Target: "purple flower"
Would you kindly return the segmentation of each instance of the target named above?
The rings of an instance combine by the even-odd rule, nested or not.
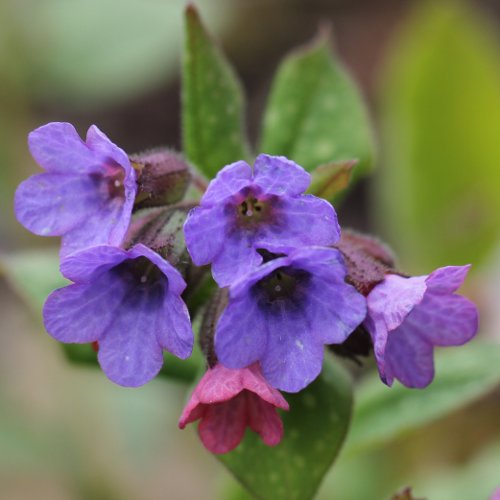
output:
[[[342,343],[366,316],[366,299],[344,280],[346,272],[341,254],[335,249],[310,247],[291,251],[288,256],[277,258],[261,266],[231,286],[229,290],[229,302],[218,323],[215,336],[215,350],[220,363],[229,368],[243,368],[259,360],[264,376],[273,387],[290,392],[298,392],[315,379],[321,371],[324,344]]]
[[[285,410],[289,409],[288,403],[278,391],[270,386],[263,376],[258,364],[238,370],[231,370],[218,364],[206,372],[196,387],[179,420],[179,428],[184,429],[186,425],[200,419],[198,431],[204,446],[210,451],[217,454],[226,453],[235,448],[242,440],[247,426],[260,435],[264,443],[268,446],[276,446],[280,442],[283,435],[283,426],[280,416],[275,409],[279,408]]]
[[[331,245],[340,238],[340,230],[334,208],[326,201],[311,195],[302,195],[310,183],[310,175],[301,167],[284,157],[262,155],[257,156],[253,169],[243,160],[224,167],[211,182],[198,207],[192,210],[184,227],[187,246],[195,265],[211,264],[214,278],[221,287],[228,285],[260,264],[263,259],[256,249],[270,245],[297,247],[308,245]]]
[[[75,283],[55,291],[48,297],[43,310],[45,328],[55,339],[67,343],[82,343],[99,342],[98,360],[107,377],[119,385],[135,387],[143,385],[157,375],[163,364],[163,349],[184,360],[191,354],[193,343],[193,334],[187,309],[180,296],[186,285],[180,273],[157,254],[141,243],[127,250],[105,245],[93,247],[73,254],[64,259],[61,265],[62,274]]]
[[[135,174],[124,151],[111,142],[96,126],[91,126],[87,133],[86,142],[82,141],[72,124],[55,122],[42,126],[29,134],[28,142],[32,156],[46,172],[32,176],[20,184],[15,195],[15,211],[19,222],[35,234],[46,236],[62,236],[61,256],[65,256],[74,251],[100,244],[120,245],[129,225],[136,189]]]
[[[407,387],[424,388],[431,382],[434,376],[433,346],[463,345],[476,334],[478,327],[478,314],[475,305],[466,298],[454,293],[464,281],[470,266],[451,266],[436,269],[431,275],[408,278],[390,274],[370,292],[367,298],[368,314],[364,324],[372,337],[375,355],[381,379],[390,386],[395,378]]]

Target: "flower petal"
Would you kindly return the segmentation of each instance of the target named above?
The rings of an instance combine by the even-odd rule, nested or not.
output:
[[[225,236],[227,224],[227,219],[224,213],[224,204],[219,204],[211,208],[197,207],[191,210],[184,225],[184,232],[186,244],[194,263],[199,266],[208,264],[220,253],[225,243]]]
[[[19,222],[33,233],[44,236],[58,236],[70,231],[85,221],[89,214],[94,213],[101,204],[102,200],[93,180],[87,176],[64,175],[58,174],[37,174],[22,182],[17,189],[15,197],[15,212]]]
[[[268,330],[266,346],[260,361],[264,377],[275,388],[288,392],[298,392],[314,380],[320,374],[323,358],[323,344],[316,340],[315,336],[311,334],[311,325],[301,310],[294,311],[290,308],[282,307],[279,313],[272,311],[267,319]],[[282,305],[278,303],[277,309]]]
[[[194,334],[191,325],[188,309],[180,296],[173,294],[167,294],[163,300],[163,308],[156,313],[156,322],[154,329],[158,341],[162,348],[174,355],[182,359],[188,358],[192,352],[194,341]]]
[[[251,236],[244,232],[235,232],[227,236],[221,251],[212,262],[212,274],[214,279],[221,288],[227,286],[241,278],[261,264],[262,260],[262,256],[253,248]]]
[[[128,258],[126,251],[117,247],[106,245],[101,245],[73,253],[65,258],[61,263],[60,269],[63,276],[77,283],[86,283],[92,280],[94,277],[107,271],[119,264]]]
[[[244,435],[247,422],[246,416],[247,408],[246,394],[240,394],[229,401],[215,404],[207,406],[203,417],[198,429],[201,440],[206,448],[213,453],[220,454],[229,452],[237,446],[241,441]]]
[[[251,184],[252,172],[252,168],[245,161],[239,161],[232,164],[225,166],[210,183],[205,193],[202,198],[201,203],[201,207],[208,207],[222,202]]]
[[[246,368],[239,370],[241,375],[243,385],[245,389],[255,394],[261,399],[274,406],[285,410],[289,410],[289,404],[279,391],[272,387],[263,376],[259,363],[256,363]]]
[[[100,340],[101,336],[115,319],[123,299],[127,291],[127,287],[113,276],[105,273],[90,284],[75,284],[56,290],[50,294],[45,303],[43,310],[45,328],[51,336],[62,342],[73,343],[87,343]]]
[[[264,194],[275,195],[285,195],[294,196],[303,193],[308,187],[311,181],[311,176],[300,166],[283,156],[273,156],[262,154],[256,158],[254,165],[254,183],[259,186]]]
[[[217,357],[222,364],[229,368],[243,368],[255,362],[261,358],[266,349],[267,326],[265,317],[261,314],[255,301],[250,297],[245,296],[239,299],[231,301],[222,314],[217,325],[215,337],[215,346]]]
[[[412,324],[414,329],[422,337],[436,346],[462,345],[472,339],[478,330],[478,314],[476,306],[466,298],[455,294],[446,295],[427,293],[422,302],[410,314],[406,321]]]
[[[366,317],[366,299],[353,287],[343,282],[334,282],[314,276],[309,285],[307,295],[307,304],[304,308],[304,312],[308,315],[312,333],[319,342],[326,344],[336,344],[344,342],[347,338]]]
[[[118,311],[113,322],[107,327],[106,331],[99,340],[98,360],[103,370],[110,380],[122,386],[133,387],[141,386],[155,377],[162,367],[163,361],[162,349],[158,342],[154,327],[158,314],[161,314],[161,303],[164,292],[162,285],[158,282],[156,286],[129,290]]]
[[[275,222],[269,225],[261,225],[260,231],[256,236],[256,242],[254,246],[258,247],[261,242],[265,248],[265,243],[276,244],[287,246],[332,245],[340,239],[340,229],[335,211],[330,203],[312,195],[303,195],[295,198],[284,197],[275,201],[273,205],[273,213],[276,218]]]
[[[434,376],[433,349],[431,343],[421,337],[419,331],[422,325],[418,326],[406,320],[400,327],[389,333],[388,339],[385,352],[385,358],[386,370],[388,375],[398,379],[404,385],[411,388],[423,388],[430,384]]]
[[[72,173],[77,174],[84,174],[99,172],[102,170],[101,164],[103,159],[99,154],[92,151],[82,140],[73,126],[69,123],[57,122],[53,122],[40,127],[31,132],[28,137],[28,141],[30,152],[37,163],[48,172],[66,174]]]
[[[422,301],[427,288],[425,282],[426,276],[407,278],[395,275],[387,275],[383,282],[377,285],[370,293],[367,298],[368,311],[370,316],[376,321],[383,320],[386,324],[388,331],[393,330],[403,323],[404,320],[414,307]]]
[[[101,158],[111,159],[124,169],[126,178],[133,171],[127,154],[119,147],[115,144],[96,126],[92,125],[87,131],[86,142],[92,151],[98,153]]]
[[[264,443],[268,446],[276,446],[281,440],[283,436],[283,424],[281,419],[274,406],[255,395],[251,393],[247,393],[248,415],[248,423],[251,429],[260,435]]]
[[[453,293],[461,286],[466,277],[471,265],[466,265],[464,266],[450,266],[438,268],[427,277],[426,283],[429,289],[430,290],[435,293]]]

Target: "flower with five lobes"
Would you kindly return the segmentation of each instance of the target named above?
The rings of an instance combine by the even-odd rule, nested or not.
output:
[[[73,126],[68,123],[53,122],[40,127],[29,134],[28,142],[32,156],[45,171],[29,178],[20,184],[15,195],[15,213],[20,223],[35,234],[46,236],[62,236],[61,257],[78,250],[100,244],[120,245],[128,228],[137,187],[135,173],[125,152],[113,143],[94,125],[88,129],[86,142],[82,141]]]
[[[471,266],[451,266],[439,268],[429,275],[408,278],[389,273],[383,281],[374,287],[367,297],[368,314],[364,325],[371,335],[374,347],[374,352],[381,379],[391,387],[394,377],[407,387],[423,388],[430,384],[434,376],[433,346],[453,346],[465,344],[476,334],[478,327],[478,315],[476,307],[469,299],[454,293],[462,284],[470,267]]]
[[[330,203],[314,196],[302,194],[310,184],[311,177],[303,168],[284,157],[261,154],[256,159],[253,168],[244,161],[239,161],[223,168],[210,183],[198,207],[191,211],[184,227],[186,244],[195,265],[212,264],[212,273],[219,286],[226,287],[262,263],[262,257],[256,250],[271,245],[294,247],[334,244],[340,238],[340,230],[335,211]]]
[[[366,314],[366,299],[345,281],[346,271],[343,258],[337,249],[317,247],[290,250],[288,255],[276,258],[262,265],[229,287],[229,301],[217,324],[215,336],[215,351],[220,363],[231,369],[243,368],[259,360],[265,378],[275,388],[289,392],[299,392],[318,376],[322,367],[324,344],[342,343],[364,319]]]
[[[187,285],[178,271],[156,253],[142,244],[137,244],[129,250],[103,245],[76,252],[64,259],[61,264],[61,273],[75,283],[53,292],[46,300],[43,311],[45,327],[49,334],[59,341],[67,343],[85,343],[98,342],[98,361],[108,378],[119,385],[133,387],[141,386],[156,376],[163,364],[163,349],[182,359],[189,357],[192,351],[194,337],[187,308],[180,296]]]
[[[268,384],[262,374],[258,363],[241,369],[231,370],[217,363],[213,368],[209,368],[196,387],[179,420],[179,426],[182,430],[188,424],[200,419],[198,431],[203,444],[209,451],[219,454],[228,452],[235,448],[242,440],[247,426],[260,435],[264,443],[269,446],[275,446],[280,442],[283,435],[283,426],[280,416],[275,409],[289,410],[289,405],[282,395]]]

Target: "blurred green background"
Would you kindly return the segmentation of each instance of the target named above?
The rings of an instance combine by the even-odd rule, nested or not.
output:
[[[185,386],[159,379],[138,390],[115,387],[98,370],[69,365],[56,343],[42,331],[40,310],[26,308],[22,287],[12,287],[10,274],[19,251],[36,250],[41,257],[56,241],[34,237],[16,223],[11,205],[16,184],[38,170],[26,148],[26,136],[31,129],[50,121],[71,121],[82,134],[92,122],[129,153],[164,144],[180,148],[179,62],[181,53],[184,0],[0,0],[0,212],[0,250],[4,269],[0,281],[0,499],[208,499],[241,498],[241,494],[221,465],[202,448],[193,429],[179,432],[176,423],[186,396]],[[251,1],[199,0],[197,4],[209,29],[217,35],[242,80],[248,98],[247,119],[251,141],[256,142],[271,81],[280,59],[292,48],[309,40],[323,21],[332,22],[336,50],[357,81],[369,107],[378,140],[378,160],[373,177],[358,182],[338,209],[341,224],[380,234],[396,249],[401,270],[423,275],[440,265],[473,263],[473,272],[464,292],[479,304],[482,320],[480,338],[500,343],[500,65],[498,45],[500,6],[497,1],[309,0]],[[417,496],[433,499],[486,499],[500,481],[500,357],[486,357],[472,345],[439,364],[434,388],[407,398],[408,392],[371,385],[372,364],[361,369],[348,365],[359,383],[360,409],[347,445],[319,492],[318,498],[346,500],[384,499],[409,484]],[[24,269],[23,279],[30,285],[36,274]]]

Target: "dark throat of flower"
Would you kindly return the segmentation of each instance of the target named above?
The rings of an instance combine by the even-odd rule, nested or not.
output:
[[[306,271],[294,269],[290,267],[283,267],[275,270],[268,276],[258,282],[254,287],[254,290],[266,304],[275,304],[279,302],[295,302],[300,298],[301,293],[307,286],[310,276]]]
[[[242,227],[254,227],[263,222],[269,222],[272,216],[271,203],[267,200],[260,200],[252,195],[249,195],[240,203],[236,207],[236,214],[238,225]]]

